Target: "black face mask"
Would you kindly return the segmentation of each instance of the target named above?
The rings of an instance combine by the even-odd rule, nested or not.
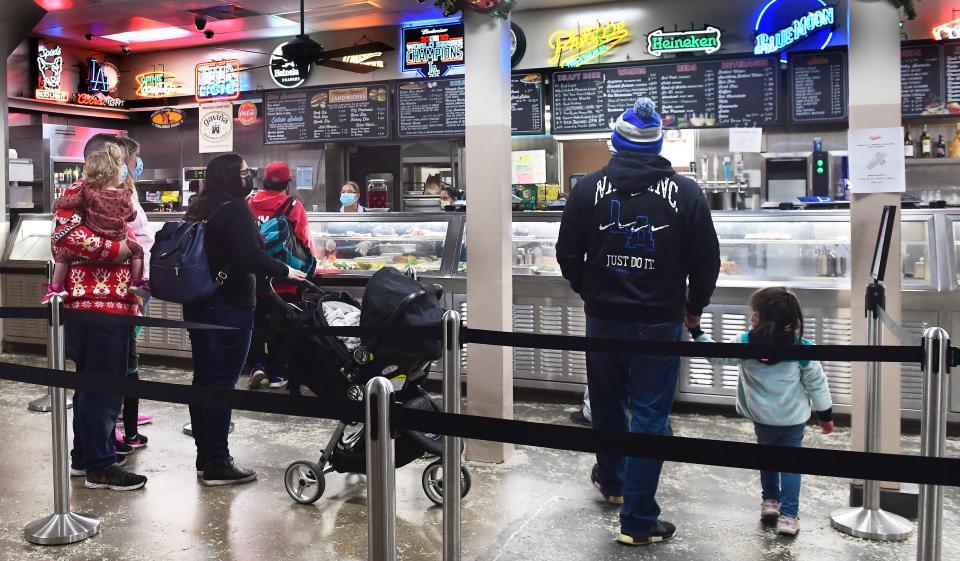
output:
[[[245,197],[249,195],[253,191],[254,185],[254,181],[252,175],[247,177],[242,178],[242,196]]]

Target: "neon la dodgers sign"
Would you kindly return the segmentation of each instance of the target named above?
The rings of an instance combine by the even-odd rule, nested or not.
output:
[[[805,15],[794,20],[791,25],[771,34],[763,33],[758,33],[755,38],[754,54],[759,55],[772,54],[783,50],[811,35],[821,30],[834,27],[835,23],[835,6],[824,6],[823,7],[809,12]]]

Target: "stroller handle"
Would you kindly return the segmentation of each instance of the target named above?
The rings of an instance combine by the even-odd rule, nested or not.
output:
[[[275,278],[273,277],[266,277],[266,285],[269,296],[278,304],[282,307],[286,307],[290,304],[283,300],[276,291],[273,285]],[[318,293],[323,293],[324,291],[319,287],[309,280],[304,279],[302,280],[291,280],[288,282],[293,282],[302,286],[311,292]]]

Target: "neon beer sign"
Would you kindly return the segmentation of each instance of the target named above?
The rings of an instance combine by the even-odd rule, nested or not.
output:
[[[197,63],[195,70],[196,78],[196,92],[195,99],[199,102],[215,100],[230,100],[240,98],[240,61],[236,59],[217,61]]]
[[[798,44],[814,37],[824,31],[829,31],[823,44],[815,48],[823,49],[830,43],[833,31],[836,27],[836,6],[828,5],[822,0],[813,0],[807,4],[813,7],[805,14],[790,20],[777,11],[781,6],[796,7],[796,2],[785,3],[780,0],[771,0],[760,13],[755,26],[755,38],[754,55],[766,55],[784,51],[793,47],[803,47]]]
[[[35,98],[41,100],[64,102],[68,101],[70,95],[61,88],[62,71],[64,62],[60,45],[48,46],[40,44],[37,51],[38,77],[38,87],[35,91]]]
[[[960,19],[956,19],[934,27],[931,31],[933,38],[937,40],[960,39]]]
[[[596,60],[630,38],[630,34],[625,21],[603,23],[598,22],[592,26],[582,30],[578,29],[561,29],[551,34],[548,40],[548,44],[553,53],[549,63],[554,66],[569,68],[575,68]]]
[[[153,71],[139,74],[135,77],[138,87],[135,95],[139,97],[148,98],[162,98],[172,96],[181,88],[180,84],[175,82],[176,78],[173,73],[164,71]]]
[[[701,30],[666,32],[661,28],[649,33],[647,37],[647,47],[648,53],[654,56],[684,52],[701,52],[705,54],[711,54],[721,49],[721,31],[717,28],[710,25]]]

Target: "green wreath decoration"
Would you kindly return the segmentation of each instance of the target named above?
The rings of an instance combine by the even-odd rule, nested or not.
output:
[[[903,10],[906,15],[908,19],[912,20],[916,18],[916,9],[913,2],[920,0],[889,0],[897,8]]]
[[[467,9],[480,13],[485,13],[504,20],[508,18],[510,13],[516,5],[516,0],[435,0],[434,5],[442,10],[444,16],[448,17],[453,15],[460,11]]]

